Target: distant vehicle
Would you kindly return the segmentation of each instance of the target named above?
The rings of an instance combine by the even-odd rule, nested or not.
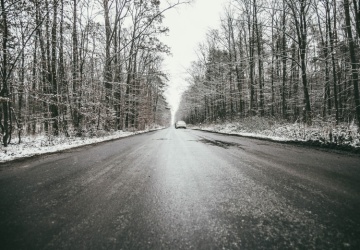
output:
[[[178,128],[182,128],[186,129],[186,123],[183,121],[177,121],[175,124],[175,128],[178,129]]]

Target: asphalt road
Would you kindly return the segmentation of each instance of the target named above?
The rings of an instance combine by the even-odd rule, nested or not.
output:
[[[0,165],[0,249],[360,249],[360,156],[233,136],[227,136],[191,130],[169,129],[149,133],[14,163]]]

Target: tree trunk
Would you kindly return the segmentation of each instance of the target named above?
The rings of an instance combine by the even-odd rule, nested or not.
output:
[[[61,127],[66,136],[69,136],[68,131],[68,126],[66,117],[67,113],[67,104],[69,103],[69,99],[67,98],[69,91],[67,84],[65,80],[65,74],[64,53],[64,37],[63,33],[64,21],[64,0],[61,0],[60,20],[59,37],[60,35],[59,50],[59,71],[57,80],[59,93],[60,95],[60,102],[61,104],[60,113],[62,117]]]
[[[24,51],[25,50],[21,51],[21,58],[20,77],[18,95],[18,115],[16,120],[17,122],[18,127],[18,131],[19,145],[21,142],[21,136],[23,124],[22,118],[24,98],[25,82],[25,55]],[[22,47],[25,47],[25,40],[23,26],[21,23],[21,41]]]
[[[258,71],[259,77],[258,75],[259,87],[259,92],[260,103],[259,101],[260,115],[264,117],[264,100],[263,71],[262,52],[262,41],[261,34],[259,30],[259,26],[257,16],[257,4],[256,0],[254,0],[253,7],[254,5],[254,14],[253,12],[254,18],[254,27],[256,35],[257,43],[258,63]]]
[[[286,75],[287,69],[287,54],[286,33],[286,10],[284,2],[283,3],[283,9],[284,7],[282,18],[282,43],[281,41],[282,49],[282,84],[281,91],[282,115],[283,119],[287,119],[287,115],[286,98],[286,89],[287,73]]]
[[[53,135],[57,136],[59,134],[58,119],[58,94],[56,66],[57,60],[56,56],[57,34],[57,14],[58,2],[57,0],[53,0],[53,20],[51,36],[51,91],[52,95],[50,107],[52,121]]]
[[[355,44],[352,33],[351,26],[351,20],[349,6],[349,0],[344,0],[345,21],[346,23],[346,30],[348,38],[349,50],[351,63],[352,71],[352,79],[354,91],[355,108],[356,112],[356,117],[359,131],[360,129],[360,105],[359,90],[358,83],[359,79],[358,74],[358,66],[357,68],[358,61],[356,55],[355,48]]]
[[[255,87],[254,78],[254,28],[251,28],[250,16],[249,19],[248,25],[249,37],[249,49],[250,57],[249,55],[250,77],[250,107],[249,107],[251,116],[252,115],[255,115],[255,94],[254,85]]]
[[[77,17],[77,0],[73,0],[74,6],[73,15],[73,19],[72,42],[72,80],[73,84],[72,93],[72,97],[73,97],[71,101],[73,103],[72,107],[73,111],[72,110],[73,122],[77,136],[80,136],[82,132],[80,126],[81,122],[81,118],[80,107],[81,107],[80,100],[80,94],[81,92],[79,78],[79,59],[78,50]]]
[[[2,103],[3,123],[1,127],[3,128],[3,137],[2,139],[4,147],[7,147],[9,142],[8,140],[10,136],[9,119],[9,109],[10,107],[9,98],[8,77],[7,66],[8,68],[8,35],[9,37],[8,27],[7,12],[5,6],[5,0],[1,0],[2,25],[3,30],[2,33],[2,55],[3,53],[2,60],[2,86],[0,94],[1,99]]]
[[[326,3],[327,20],[327,24],[329,28],[329,32],[328,32],[330,44],[330,49],[332,66],[333,80],[334,101],[335,108],[335,112],[336,124],[338,124],[339,120],[339,113],[338,94],[337,82],[336,63],[334,49],[334,35],[332,31],[331,22],[330,10],[328,0]],[[336,22],[336,17],[334,14],[334,22]],[[335,6],[334,7],[334,11],[336,11],[336,6]],[[337,2],[334,2],[334,6],[336,3]],[[336,27],[334,27],[335,31]]]
[[[325,40],[323,33],[321,25],[322,21],[321,22],[320,15],[316,4],[316,11],[318,22],[318,26],[320,34],[320,37],[323,55],[323,59],[325,62],[325,77],[324,90],[323,111],[323,117],[325,118],[327,114],[330,115],[331,113],[331,94],[330,83],[328,54],[329,54],[328,38],[329,28],[326,21],[325,20],[326,25],[325,36]],[[328,18],[328,13],[326,10],[326,15],[325,19],[327,20]]]

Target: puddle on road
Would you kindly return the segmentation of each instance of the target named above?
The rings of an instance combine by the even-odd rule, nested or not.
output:
[[[170,140],[172,139],[164,138],[160,138],[156,139],[152,139],[155,140]]]
[[[197,140],[204,143],[210,145],[221,147],[227,149],[231,147],[236,147],[242,149],[243,149],[242,145],[237,143],[230,142],[226,142],[218,140],[210,140],[203,138],[199,140]]]

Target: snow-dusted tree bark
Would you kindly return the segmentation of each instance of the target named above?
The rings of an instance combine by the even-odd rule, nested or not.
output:
[[[1,120],[1,124],[0,124],[3,136],[2,141],[5,147],[8,145],[10,136],[10,111],[10,106],[9,89],[8,76],[9,72],[8,71],[9,57],[8,50],[9,34],[7,10],[5,4],[5,0],[1,0],[2,36],[2,47],[1,70],[1,74],[2,84],[0,94],[0,100],[2,104]]]
[[[344,0],[344,8],[345,16],[346,30],[348,38],[349,51],[351,63],[352,73],[351,72],[354,91],[355,109],[357,122],[360,130],[360,100],[358,82],[359,82],[358,67],[358,59],[356,55],[354,38],[352,34],[351,20],[350,13],[349,2],[348,0]]]
[[[72,63],[71,61],[72,69],[71,67],[72,77],[71,81],[72,83],[72,90],[70,96],[71,100],[70,109],[71,107],[72,118],[73,124],[77,134],[80,135],[82,134],[81,129],[81,125],[82,115],[80,110],[81,108],[81,89],[79,61],[79,54],[78,31],[77,25],[78,21],[78,17],[77,12],[78,0],[72,0],[73,6],[72,25],[72,31],[71,35],[72,39]]]
[[[58,107],[58,95],[57,62],[57,56],[56,52],[57,48],[57,27],[58,19],[57,21],[58,5],[58,0],[53,0],[53,15],[51,35],[51,71],[49,72],[51,76],[50,78],[51,82],[51,87],[50,85],[51,93],[51,98],[50,109],[52,121],[53,133],[56,137],[59,133],[59,127],[58,123],[59,119],[58,114],[59,116]]]

